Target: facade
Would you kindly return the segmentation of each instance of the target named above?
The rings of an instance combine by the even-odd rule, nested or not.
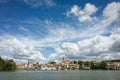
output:
[[[109,60],[111,61],[107,61],[107,68],[111,70],[120,70],[120,60]]]
[[[27,67],[27,69],[34,69],[34,63],[32,62],[28,62]]]
[[[44,64],[42,65],[41,66],[41,70],[57,70],[57,67],[55,65],[49,64]]]
[[[21,64],[17,65],[17,69],[20,70],[40,70],[41,67],[42,66],[37,63],[35,65],[33,62],[29,62],[26,64]]]
[[[25,68],[25,64],[19,64],[18,66],[17,64],[17,69],[20,70],[24,70]]]
[[[60,62],[51,63],[45,64],[37,64],[39,63],[34,64],[33,62],[28,62],[27,64],[23,64],[17,65],[17,69],[22,70],[80,70],[78,69],[86,70],[90,70],[90,67],[91,65],[82,64],[81,66],[77,63],[75,62],[77,61],[65,60],[64,59]],[[107,69],[112,70],[120,70],[120,60],[108,60],[110,61],[106,61],[107,65]],[[100,61],[92,61],[94,65],[100,64]],[[89,61],[88,63],[90,63]]]

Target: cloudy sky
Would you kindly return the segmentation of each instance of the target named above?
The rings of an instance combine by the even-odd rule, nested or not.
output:
[[[0,0],[0,56],[4,58],[5,59],[13,59],[18,63],[25,63],[29,61],[37,62],[42,63],[49,61],[58,61],[62,59],[63,57],[67,59],[78,60],[101,60],[120,59],[120,1],[118,0],[109,0],[103,1],[105,0]]]

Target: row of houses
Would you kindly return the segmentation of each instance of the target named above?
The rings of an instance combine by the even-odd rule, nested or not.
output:
[[[23,64],[17,65],[17,69],[22,70],[80,70],[78,69],[90,70],[90,66],[85,66],[84,64],[80,66],[79,64],[74,62],[75,61],[67,60],[63,60],[60,62],[56,62],[53,64],[49,63],[45,64],[41,64],[35,63],[35,64],[32,62],[28,62],[27,64]],[[107,65],[107,69],[114,70],[120,70],[120,60],[108,60],[110,61],[106,61]],[[94,64],[98,64],[101,62],[94,61],[93,60]]]
[[[105,62],[107,62],[107,68],[111,70],[120,70],[120,60],[110,60]]]
[[[53,64],[49,63],[45,64],[41,64],[30,62],[29,62],[26,64],[21,64],[17,65],[17,69],[20,70],[62,70],[75,69],[79,69],[79,64],[74,64],[73,61],[67,60],[62,60],[62,62],[56,62]]]
[[[29,62],[26,64],[18,64],[17,67],[18,70],[40,70],[41,69],[41,65],[37,63]]]

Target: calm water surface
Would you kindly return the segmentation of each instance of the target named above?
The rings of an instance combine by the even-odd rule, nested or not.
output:
[[[87,71],[24,71],[8,72],[0,72],[0,80],[120,80],[120,71],[89,71],[85,70]]]

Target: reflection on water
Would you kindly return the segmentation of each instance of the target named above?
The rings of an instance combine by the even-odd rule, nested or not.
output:
[[[87,71],[82,70],[84,71],[24,71],[8,72],[0,72],[0,80],[120,80],[120,71],[91,71],[85,70]]]

